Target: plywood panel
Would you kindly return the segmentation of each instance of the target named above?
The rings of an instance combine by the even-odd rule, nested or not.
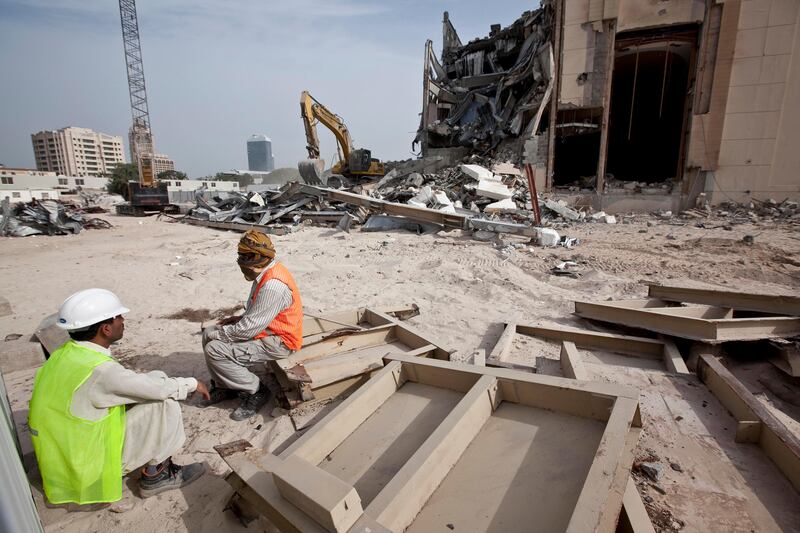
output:
[[[484,426],[407,531],[415,533],[443,531],[451,524],[454,531],[490,532],[519,531],[534,523],[536,532],[565,531],[602,434],[603,424],[599,422],[503,402]],[[568,452],[569,461],[563,460]]]

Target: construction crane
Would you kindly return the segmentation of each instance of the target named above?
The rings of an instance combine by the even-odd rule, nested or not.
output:
[[[320,157],[320,146],[315,124],[320,123],[328,128],[335,136],[340,160],[331,167],[332,176],[328,180],[328,186],[346,186],[350,184],[350,180],[356,180],[360,178],[370,178],[381,177],[385,175],[384,165],[377,159],[371,158],[371,151],[367,149],[355,149],[349,132],[342,118],[329,110],[310,95],[308,91],[302,91],[300,100],[301,114],[304,123],[309,159],[298,162],[298,169],[302,178],[308,183],[317,185],[322,183],[321,178],[324,168],[324,161]]]
[[[137,14],[135,0],[119,0],[120,15],[132,115],[132,123],[129,134],[131,160],[137,165],[139,182],[129,181],[126,199],[128,203],[120,204],[116,207],[117,214],[130,215],[144,215],[148,211],[156,211],[177,212],[177,206],[170,204],[166,184],[156,183],[153,166],[154,152],[146,90]]]

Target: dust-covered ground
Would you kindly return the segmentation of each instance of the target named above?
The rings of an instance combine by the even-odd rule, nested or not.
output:
[[[312,314],[358,307],[418,304],[422,313],[410,323],[457,353],[454,358],[468,363],[476,349],[492,350],[505,322],[531,323],[544,322],[589,326],[572,315],[574,300],[601,300],[645,297],[647,281],[768,292],[797,294],[800,286],[800,234],[796,226],[765,223],[730,226],[723,221],[705,220],[705,229],[677,219],[663,220],[639,214],[617,225],[580,223],[558,231],[581,240],[575,248],[541,248],[511,236],[498,243],[477,242],[459,231],[420,236],[408,233],[349,233],[305,225],[293,234],[273,238],[280,258],[293,273],[301,290],[305,309]],[[0,339],[9,334],[31,335],[42,318],[54,312],[68,295],[83,288],[102,287],[115,291],[132,311],[126,316],[125,338],[111,349],[124,365],[141,370],[161,369],[171,375],[208,379],[200,344],[200,327],[241,305],[249,290],[235,263],[238,234],[149,218],[107,217],[114,229],[86,231],[76,236],[10,238],[0,241],[0,272],[4,281],[2,294],[11,304],[14,314],[0,319]],[[667,467],[657,489],[639,478],[639,488],[661,531],[759,531],[800,530],[800,496],[755,445],[734,444],[735,421],[694,376],[678,378],[633,359],[586,353],[587,367],[597,379],[640,387],[644,429],[638,456],[654,455]],[[127,512],[72,512],[44,507],[39,487],[33,490],[46,528],[56,531],[245,531],[231,512],[223,509],[232,491],[224,480],[227,469],[212,446],[242,438],[260,442],[286,438],[294,430],[286,417],[272,419],[270,406],[249,422],[234,422],[227,417],[234,402],[202,410],[194,397],[183,403],[187,440],[175,462],[206,461],[210,472],[191,486],[143,501],[126,489]],[[31,449],[25,425],[33,375],[29,369],[4,376],[25,452]],[[512,358],[537,361],[541,372],[559,375],[557,346],[523,338],[514,347]],[[578,278],[555,276],[549,270],[564,259],[578,262]]]

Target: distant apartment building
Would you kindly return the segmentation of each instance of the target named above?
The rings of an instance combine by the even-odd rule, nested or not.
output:
[[[175,169],[174,161],[170,159],[167,155],[163,154],[153,154],[153,170],[156,177],[161,173],[167,171],[174,171]]]
[[[96,132],[87,128],[67,127],[58,130],[50,131],[42,131],[31,135],[37,170],[72,176],[98,176],[111,173],[116,166],[125,162],[122,137]]]
[[[158,177],[158,174],[167,171],[174,171],[175,167],[174,162],[168,155],[159,153],[153,153],[153,168],[154,176]],[[138,163],[137,143],[135,141],[134,130],[132,126],[129,132],[129,147],[131,155],[131,163]],[[149,150],[154,149],[155,143],[151,134],[150,141]]]
[[[272,152],[272,146],[271,141],[267,136],[258,134],[250,137],[247,142],[248,169],[252,171],[259,171],[266,172],[274,170],[274,160]]]

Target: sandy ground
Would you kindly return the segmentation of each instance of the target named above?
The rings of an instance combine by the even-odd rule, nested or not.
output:
[[[574,249],[525,246],[506,253],[492,243],[477,242],[457,231],[427,237],[404,233],[344,233],[333,229],[305,226],[293,234],[274,238],[280,258],[297,278],[306,312],[315,313],[359,307],[418,303],[422,313],[410,323],[457,352],[455,358],[469,362],[475,349],[492,350],[505,321],[586,325],[571,315],[575,299],[598,300],[645,297],[647,281],[796,294],[800,285],[800,236],[794,226],[767,223],[711,229],[679,224],[677,219],[646,225],[652,218],[641,214],[623,225],[585,224],[558,229],[562,233],[582,239]],[[241,304],[249,288],[235,264],[237,234],[148,218],[141,219],[107,216],[114,229],[87,231],[75,236],[13,238],[0,241],[0,271],[4,280],[2,294],[11,303],[14,315],[0,318],[0,339],[11,333],[28,334],[71,293],[91,286],[114,290],[132,311],[126,318],[125,338],[111,349],[124,365],[141,370],[160,369],[172,375],[208,378],[200,345],[200,323],[164,317],[185,308],[215,310]],[[599,379],[641,387],[644,431],[639,448],[641,456],[653,451],[666,466],[663,495],[645,486],[641,490],[655,511],[664,510],[668,527],[690,531],[755,531],[800,530],[800,496],[755,446],[733,443],[734,420],[695,378],[675,378],[658,369],[605,354],[587,354],[588,367]],[[262,443],[289,433],[285,418],[273,419],[268,408],[249,422],[236,423],[227,418],[231,405],[202,409],[190,398],[184,405],[187,442],[175,462],[206,461],[211,472],[191,486],[144,501],[127,493],[128,512],[72,512],[44,507],[38,488],[35,496],[48,531],[245,531],[230,511],[222,511],[231,491],[224,479],[226,468],[212,446],[245,437]],[[31,451],[25,425],[33,371],[20,371],[5,376],[24,449]],[[541,373],[559,374],[557,346],[524,339],[515,344],[513,358],[538,360]],[[566,259],[580,263],[580,278],[553,277],[549,268]],[[750,374],[755,387],[764,363],[748,362]],[[752,246],[741,242],[745,234],[756,237]],[[668,467],[671,461],[681,464],[682,473]],[[769,390],[756,391],[769,403]],[[509,237],[504,242],[525,243],[523,239]],[[785,417],[794,422],[796,410]]]

